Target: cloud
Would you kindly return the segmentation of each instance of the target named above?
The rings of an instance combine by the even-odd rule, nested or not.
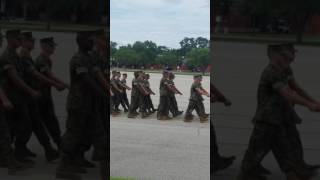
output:
[[[132,43],[136,41],[152,40],[158,44],[174,48],[178,47],[181,40],[185,37],[196,37],[200,36],[209,38],[210,34],[210,9],[208,0],[152,0],[154,1],[146,0],[111,0],[111,40],[119,43],[120,44],[125,44]]]

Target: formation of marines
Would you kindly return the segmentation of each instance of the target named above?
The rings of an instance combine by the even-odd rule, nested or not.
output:
[[[265,156],[270,152],[272,152],[281,170],[285,175],[288,180],[308,180],[313,178],[317,175],[317,171],[320,167],[319,165],[311,165],[305,162],[304,157],[303,147],[299,132],[297,128],[297,124],[301,124],[302,120],[298,115],[294,109],[295,105],[301,105],[313,112],[320,112],[320,103],[308,94],[296,81],[292,70],[290,66],[295,59],[296,51],[293,44],[289,43],[268,45],[267,54],[269,59],[269,63],[264,69],[261,75],[260,81],[258,85],[257,100],[257,108],[252,122],[254,126],[254,128],[250,138],[248,147],[243,158],[237,180],[266,180],[268,175],[272,174],[269,170],[263,167],[262,162]],[[211,174],[224,169],[230,166],[236,157],[232,156],[226,158],[219,155],[217,145],[215,134],[213,128],[213,136],[211,144],[214,148],[212,149]],[[230,101],[225,98],[214,86],[212,86],[214,101],[222,102],[230,106]]]
[[[163,71],[159,89],[160,95],[160,101],[157,110],[154,106],[151,95],[155,95],[155,92],[151,89],[149,81],[150,75],[142,71],[135,71],[131,86],[131,89],[127,84],[127,73],[122,74],[122,79],[121,77],[121,73],[117,71],[111,71],[110,88],[110,96],[111,94],[110,103],[110,114],[113,116],[117,116],[122,111],[119,109],[120,103],[123,108],[123,111],[128,113],[127,118],[135,118],[141,114],[141,118],[145,118],[157,112],[156,116],[158,120],[169,120],[175,117],[182,115],[184,112],[179,110],[175,94],[183,95],[175,85],[174,81],[175,77],[175,73],[168,71]],[[195,75],[193,84],[192,84],[190,92],[189,104],[185,114],[184,121],[187,122],[191,122],[193,118],[192,112],[195,110],[200,118],[200,122],[207,122],[209,115],[205,113],[205,109],[202,96],[210,97],[210,94],[201,86],[202,79],[202,75]],[[130,105],[127,96],[127,90],[131,90],[131,98]]]
[[[91,160],[99,162],[102,180],[107,180],[109,154],[107,154],[109,148],[107,132],[108,132],[107,99],[109,88],[107,81],[108,72],[107,49],[108,44],[104,30],[84,31],[77,33],[76,41],[79,49],[71,59],[69,64],[70,76],[70,84],[66,83],[55,75],[52,70],[53,61],[51,57],[54,53],[57,45],[52,37],[41,38],[39,42],[41,50],[40,54],[34,60],[31,54],[35,47],[36,41],[31,32],[21,32],[21,30],[7,30],[3,36],[7,44],[0,58],[0,166],[8,169],[8,173],[12,175],[19,171],[34,167],[35,162],[33,158],[38,156],[27,147],[33,133],[42,147],[47,161],[51,162],[60,161],[56,173],[56,178],[69,179],[81,179],[81,173],[86,173],[86,168],[91,168],[96,166],[85,158],[85,154],[93,145],[94,149]],[[62,134],[59,122],[55,113],[52,95],[52,87],[60,91],[69,90],[67,101],[67,113],[66,132]]]

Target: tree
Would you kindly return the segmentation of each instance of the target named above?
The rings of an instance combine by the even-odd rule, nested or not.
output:
[[[114,55],[115,61],[119,66],[136,66],[142,64],[138,61],[140,60],[140,56],[132,49],[128,47],[123,47],[118,50],[117,51]]]
[[[179,60],[179,56],[178,56],[176,51],[172,50],[170,51],[168,51],[161,54],[157,56],[156,60],[154,61],[158,64],[174,66],[179,65],[177,64],[182,63]]]
[[[280,0],[282,1],[274,0],[244,0],[244,7],[246,7],[246,11],[251,15],[262,15],[264,14],[271,18],[274,17],[283,17],[287,19],[290,23],[291,28],[296,34],[296,39],[297,43],[302,43],[303,37],[304,32],[309,19],[314,15],[320,12],[320,0]]]
[[[186,56],[186,62],[187,66],[191,68],[195,68],[199,67],[204,68],[210,64],[210,52],[208,48],[200,48],[196,49],[192,49]]]
[[[196,40],[197,48],[209,48],[209,40],[205,38],[201,37],[198,37]]]
[[[111,40],[110,45],[110,54],[112,58],[117,51],[117,43],[116,42],[112,42]]]
[[[190,38],[186,37],[181,41],[179,42],[181,43],[179,43],[181,47],[180,52],[182,56],[184,56],[194,48],[197,48],[197,46],[196,42],[194,38]]]

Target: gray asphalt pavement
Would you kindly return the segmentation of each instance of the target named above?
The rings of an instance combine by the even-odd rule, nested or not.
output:
[[[209,172],[210,141],[210,130],[209,123],[200,123],[197,117],[193,123],[186,123],[182,122],[183,116],[173,120],[167,121],[158,121],[154,115],[145,119],[138,118],[136,119],[127,119],[124,113],[119,117],[111,117],[111,176],[133,177],[139,180],[210,180]],[[182,96],[177,96],[178,105],[181,110],[186,110],[188,101],[190,94],[189,90],[192,83],[192,76],[184,75],[177,75],[175,81],[176,85],[183,94]],[[152,98],[155,106],[157,106],[159,101],[158,91],[161,74],[151,74],[151,88],[157,93]],[[209,89],[209,77],[205,77],[203,83],[204,88]],[[209,98],[205,98],[206,112],[209,112]],[[133,74],[128,72],[130,78],[127,82],[131,82]],[[130,91],[128,95],[130,98]]]
[[[253,44],[226,42],[214,42],[213,53],[213,81],[218,88],[233,102],[233,107],[227,108],[220,104],[215,104],[212,108],[214,116],[214,123],[216,128],[221,154],[226,155],[236,155],[237,159],[232,167],[219,173],[212,179],[217,180],[234,180],[237,173],[244,153],[246,149],[252,129],[251,119],[254,114],[256,106],[256,91],[261,71],[268,62],[266,54],[266,45],[260,44]],[[320,73],[319,69],[320,65],[319,57],[320,55],[319,48],[315,47],[297,46],[298,51],[296,60],[292,66],[297,80],[311,95],[320,101],[320,86],[318,80]],[[320,144],[319,140],[320,136],[320,114],[313,113],[302,107],[297,107],[297,111],[304,121],[299,127],[301,134],[305,151],[305,158],[307,162],[313,164],[320,163]],[[268,179],[277,180],[285,179],[274,159],[273,155],[269,154],[263,162],[264,166],[272,171],[272,174]]]

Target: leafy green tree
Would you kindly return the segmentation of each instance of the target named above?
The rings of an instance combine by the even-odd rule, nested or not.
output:
[[[198,67],[203,68],[209,65],[210,63],[210,52],[208,48],[198,48],[196,49],[192,49],[188,54],[187,52],[186,59],[186,63],[188,67],[192,68],[196,68]]]
[[[120,66],[136,66],[141,64],[141,62],[139,62],[140,58],[139,54],[134,50],[131,48],[127,47],[123,47],[119,49],[118,49],[114,55],[115,62]]]
[[[175,66],[179,64],[180,63],[181,63],[179,59],[179,57],[176,51],[172,50],[170,51],[168,51],[158,55],[155,61],[155,63],[164,65],[166,64],[171,66]]]
[[[113,57],[117,50],[117,45],[119,45],[115,42],[112,42],[111,40],[110,45],[110,55]]]
[[[201,37],[198,37],[195,41],[197,45],[197,48],[209,48],[209,40],[205,38]]]
[[[194,38],[190,38],[186,37],[181,41],[179,42],[181,43],[179,43],[181,47],[180,50],[181,55],[184,56],[194,48],[197,48],[197,46],[196,42]]]

